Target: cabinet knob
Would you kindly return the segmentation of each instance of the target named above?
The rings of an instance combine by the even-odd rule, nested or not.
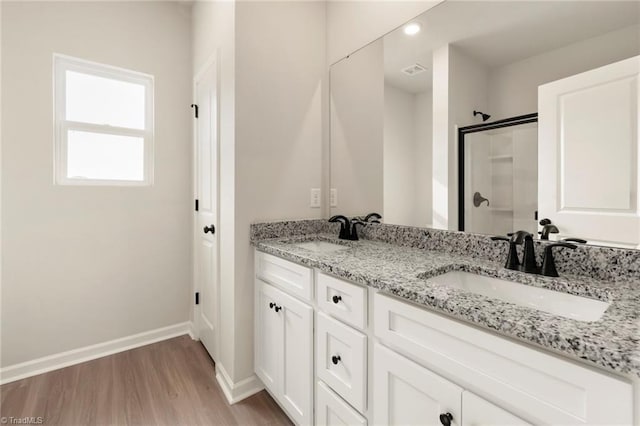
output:
[[[442,425],[445,426],[450,426],[452,421],[453,417],[451,413],[447,412],[448,413],[440,414],[439,418]]]
[[[333,302],[336,304],[338,304],[342,299],[342,297],[338,295],[334,295],[332,298]]]
[[[215,226],[212,224],[208,226],[205,226],[203,229],[205,234],[208,233],[215,234]]]
[[[276,313],[280,311],[282,308],[283,307],[279,306],[275,305],[275,309]]]
[[[269,304],[269,308],[272,309],[276,306],[275,303],[271,302]]]
[[[332,363],[335,365],[337,365],[340,360],[341,362],[341,357],[339,355],[335,355],[330,359],[332,359]]]

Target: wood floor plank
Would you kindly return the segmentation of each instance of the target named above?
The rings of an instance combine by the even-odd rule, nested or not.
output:
[[[45,425],[73,426],[78,425],[170,425],[291,425],[290,420],[265,390],[230,407],[215,378],[215,365],[202,345],[186,336],[176,338],[54,371],[0,386],[0,417],[43,417]]]

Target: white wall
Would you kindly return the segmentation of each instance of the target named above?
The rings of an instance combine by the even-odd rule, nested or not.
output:
[[[433,168],[434,172],[433,191],[433,225],[437,228],[454,230],[458,229],[458,166],[457,128],[478,122],[473,115],[474,110],[484,111],[488,105],[487,85],[488,81],[488,69],[453,45],[446,45],[434,51],[433,72],[434,76],[433,103]]]
[[[532,113],[537,111],[537,100],[538,86],[550,82],[640,54],[640,26],[632,26],[593,38],[585,40],[514,63],[490,71],[489,84],[490,104],[488,112],[492,114],[492,121],[503,118]]]
[[[433,86],[432,91],[433,95],[432,116],[432,172],[433,176],[432,187],[432,226],[437,229],[449,229],[449,151],[450,115],[449,106],[450,86],[449,70],[450,46],[446,45],[433,51]]]
[[[432,215],[433,211],[432,206],[432,135],[432,120],[433,116],[432,111],[432,91],[430,90],[415,95],[414,100],[414,106],[415,120],[414,120],[416,143],[416,154],[413,160],[415,164],[416,174],[416,210],[417,214],[416,225],[423,227],[432,227]]]
[[[472,115],[474,110],[486,111],[488,106],[488,71],[486,67],[458,48],[451,46],[449,60],[449,111],[450,115],[448,173],[449,173],[448,202],[449,207],[448,230],[458,230],[458,148],[457,129],[471,124],[475,124],[480,121]]]
[[[191,302],[190,285],[191,198],[190,153],[190,18],[183,5],[161,2],[72,2],[68,3],[2,2],[2,224],[2,298],[1,315],[3,367],[40,357],[187,321]],[[155,184],[151,187],[117,187],[57,186],[53,184],[53,165],[52,56],[56,52],[155,75]]]
[[[200,67],[217,48],[220,52],[221,154],[220,177],[221,193],[220,210],[221,340],[219,362],[234,384],[253,376],[253,254],[249,242],[249,224],[256,221],[321,217],[322,210],[309,208],[310,188],[321,188],[323,118],[322,113],[323,95],[326,91],[325,24],[325,3],[316,2],[196,2],[193,9],[194,23],[194,69]]]
[[[385,83],[384,92],[384,132],[383,167],[381,171],[383,175],[383,190],[384,206],[381,212],[386,223],[416,226],[426,226],[431,224],[431,188],[432,184],[431,167],[431,118],[431,91],[416,94],[407,92]]]
[[[253,253],[249,243],[249,224],[256,221],[301,218],[320,218],[322,213],[320,209],[309,207],[310,188],[320,188],[322,165],[322,95],[326,81],[325,33],[326,29],[325,3],[321,1],[303,2],[240,2],[236,4],[236,267],[235,301],[236,322],[234,379],[242,379],[253,374]]]
[[[382,212],[385,222],[395,224],[414,225],[417,213],[414,208],[416,191],[416,171],[414,164],[416,145],[415,136],[414,95],[386,84],[384,88],[384,132],[383,167],[380,171],[383,175],[383,190],[384,206]]]
[[[338,206],[331,209],[331,214],[360,215],[369,212],[380,212],[383,208],[383,138],[384,116],[384,75],[383,42],[379,40],[360,50],[331,68],[331,186],[338,190]]]
[[[402,1],[339,1],[327,1],[327,56],[328,64],[332,64],[379,38],[413,18],[442,2],[438,0]]]

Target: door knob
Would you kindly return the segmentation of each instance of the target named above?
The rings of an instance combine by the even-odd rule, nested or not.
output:
[[[209,232],[212,234],[215,234],[215,227],[212,223],[211,225],[207,226],[204,227],[204,232],[205,234]]]
[[[445,426],[450,426],[452,421],[453,417],[451,413],[447,412],[448,413],[440,414],[439,418],[442,425]]]

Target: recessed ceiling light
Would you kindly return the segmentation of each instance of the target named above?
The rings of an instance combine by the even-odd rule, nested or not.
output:
[[[404,33],[407,35],[414,35],[418,33],[421,29],[421,27],[419,23],[408,23],[404,28]]]

